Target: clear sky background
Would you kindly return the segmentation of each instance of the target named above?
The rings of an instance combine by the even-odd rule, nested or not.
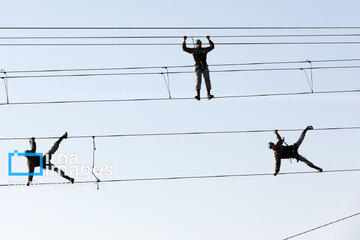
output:
[[[280,239],[359,211],[360,194],[358,185],[360,178],[358,173],[322,173],[309,175],[144,182],[101,184],[98,192],[94,184],[80,185],[17,187],[0,187],[1,239],[64,239],[191,240]],[[121,134],[125,133],[303,128],[312,124],[315,128],[328,127],[358,126],[360,118],[359,109],[360,99],[358,94],[301,96],[236,99],[192,100],[180,101],[8,106],[0,106],[0,137],[22,137],[61,136],[66,130],[72,135]],[[1,1],[1,26],[229,26],[360,26],[359,1],[253,1],[67,1],[13,1]],[[268,141],[277,141],[273,133],[251,134],[97,139],[97,165],[111,165],[113,169],[112,177],[100,176],[100,179],[247,173],[270,173],[274,171],[274,156],[266,145]],[[0,47],[0,67],[8,71],[13,70],[183,65],[193,64],[192,56],[182,51],[180,46],[101,46],[97,47]],[[156,75],[116,77],[15,79],[9,80],[10,101],[44,101],[74,99],[166,97],[167,93],[162,77]],[[208,64],[322,59],[359,58],[360,45],[312,45],[216,46],[217,39],[213,39],[216,47],[208,56]],[[270,72],[211,73],[214,95],[232,95],[303,91],[309,90],[304,73],[300,71]],[[358,143],[360,131],[309,131],[299,152],[325,170],[360,168]],[[84,31],[1,31],[0,36],[113,35],[212,35],[285,33],[280,31],[214,31],[181,30],[153,31]],[[316,91],[328,90],[359,89],[360,70],[314,70],[314,87]],[[360,238],[360,217],[351,219],[305,235],[297,239],[356,240]],[[92,165],[92,139],[67,139],[62,144],[58,152],[79,154],[80,166]],[[27,140],[0,142],[1,163],[0,182],[26,182],[26,177],[7,177],[7,153],[16,150],[22,151],[29,148]],[[172,96],[177,97],[194,97],[195,76],[191,74],[171,75]],[[304,164],[284,160],[281,172],[312,170]],[[38,152],[45,152],[52,146],[54,140],[38,140]],[[300,132],[281,133],[289,144],[296,141]],[[60,176],[34,177],[37,182],[61,181]],[[286,33],[339,33],[335,30],[319,31],[287,31]],[[1,102],[5,101],[4,88],[0,88]],[[158,42],[183,42],[179,40],[158,40]],[[76,182],[83,179],[79,176],[75,176]],[[77,42],[97,42],[89,40],[81,40]],[[23,170],[27,163],[23,158]],[[321,40],[342,40],[334,38]],[[345,32],[360,33],[354,30]],[[355,41],[359,38],[347,38]]]

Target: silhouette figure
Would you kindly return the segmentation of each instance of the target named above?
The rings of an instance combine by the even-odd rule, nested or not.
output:
[[[184,40],[182,47],[184,51],[189,53],[192,54],[195,61],[196,84],[196,88],[197,94],[194,99],[200,100],[200,94],[202,78],[202,74],[204,77],[207,90],[207,95],[209,100],[214,97],[211,93],[211,87],[210,76],[207,62],[206,61],[207,57],[207,53],[213,50],[214,48],[214,43],[210,40],[210,36],[206,36],[209,42],[210,46],[206,48],[202,48],[202,43],[200,39],[195,40],[195,48],[189,48],[186,46],[186,42],[187,36],[183,36]]]
[[[303,131],[299,138],[297,142],[292,145],[288,146],[287,145],[283,145],[284,141],[284,137],[283,139],[278,133],[278,130],[273,130],[277,137],[278,141],[275,145],[272,141],[268,143],[268,147],[274,151],[276,165],[275,167],[275,171],[274,176],[275,176],[279,173],[281,164],[281,159],[287,159],[294,158],[298,161],[304,162],[306,164],[310,167],[315,169],[321,172],[324,170],[316,166],[298,153],[298,149],[303,141],[306,133],[308,130],[312,130],[314,128],[311,126],[307,126]]]
[[[43,155],[43,166],[41,166],[44,169],[50,169],[58,173],[59,173],[59,175],[68,180],[72,183],[74,183],[74,179],[66,175],[65,174],[62,170],[57,168],[55,165],[50,162],[52,155],[56,152],[59,147],[60,144],[63,139],[67,139],[68,135],[66,131],[65,134],[57,140],[47,154]],[[40,167],[40,158],[39,156],[27,156],[27,162],[29,173],[34,173],[35,166],[36,167]],[[26,150],[25,153],[35,153],[36,151],[36,145],[35,138],[33,137],[29,139],[29,141],[31,146],[31,150]],[[32,182],[33,176],[28,175],[28,181],[27,186],[30,186],[31,182]]]

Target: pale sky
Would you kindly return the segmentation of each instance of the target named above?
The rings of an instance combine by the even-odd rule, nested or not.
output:
[[[193,240],[244,239],[248,240],[281,239],[340,218],[359,212],[360,193],[358,189],[359,172],[283,176],[142,182],[102,183],[99,190],[92,184],[1,187],[0,211],[3,216],[0,221],[2,239],[59,239]],[[359,93],[345,94],[257,98],[172,101],[42,105],[20,105],[0,106],[0,137],[25,137],[60,136],[66,131],[71,135],[90,135],[140,133],[303,128],[312,124],[314,128],[331,127],[359,126]],[[158,26],[360,26],[358,1],[179,1],[11,1],[3,0],[1,6],[2,10],[0,26],[123,26],[127,27]],[[96,139],[96,165],[112,166],[112,176],[99,176],[102,180],[109,179],[249,173],[273,173],[275,164],[273,154],[267,147],[267,142],[276,140],[274,133],[122,138]],[[18,70],[183,65],[193,64],[192,56],[175,46],[1,47],[0,67],[7,71]],[[9,79],[9,101],[51,101],[71,99],[89,99],[167,97],[166,87],[161,75],[69,78],[37,78]],[[208,56],[208,64],[327,59],[359,58],[360,45],[293,45],[217,46],[215,41],[226,41],[214,38],[215,48]],[[214,96],[305,91],[309,89],[304,73],[300,71],[264,72],[211,73]],[[360,168],[358,142],[360,130],[308,132],[299,152],[324,170]],[[114,30],[100,31],[78,30],[68,31],[0,30],[0,36],[51,36],[210,35],[283,34],[281,30],[196,30],[134,31]],[[359,89],[360,69],[314,70],[314,87],[316,91],[331,90]],[[358,240],[360,236],[359,216],[302,236],[296,239]],[[28,140],[0,142],[1,163],[0,182],[4,184],[11,182],[26,183],[27,177],[8,177],[8,152],[29,150]],[[58,153],[79,154],[79,167],[92,165],[92,139],[67,139],[61,145]],[[190,74],[170,75],[172,95],[176,97],[194,97],[195,75]],[[283,160],[281,172],[306,171],[312,170],[304,164]],[[360,33],[356,30],[287,31],[288,34],[339,33]],[[37,140],[38,152],[46,152],[52,145],[54,140]],[[296,141],[300,132],[279,132],[290,145]],[[33,177],[35,182],[57,182],[63,180],[58,176]],[[294,41],[344,40],[340,38],[294,39]],[[5,102],[4,86],[0,85],[0,101]],[[160,42],[183,42],[179,40],[152,40]],[[26,160],[22,159],[21,169],[26,171]],[[83,180],[80,176],[74,176],[76,182]],[[357,36],[345,40],[359,41]],[[90,40],[79,40],[76,42],[97,42]],[[290,41],[291,39],[275,39],[275,41]],[[21,41],[1,40],[1,43]],[[117,40],[97,40],[105,43]],[[228,41],[252,41],[238,39]]]

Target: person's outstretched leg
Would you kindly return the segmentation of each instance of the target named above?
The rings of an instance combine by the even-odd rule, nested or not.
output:
[[[197,96],[196,94],[195,99],[200,100],[200,92],[201,88],[202,76],[201,77],[202,73],[201,68],[197,68],[196,70],[195,68],[196,78],[196,86]]]
[[[308,166],[317,170],[320,172],[324,171],[323,170],[322,168],[316,166],[311,162],[304,157],[299,154],[296,157],[296,159],[303,162],[308,165]]]
[[[48,167],[48,169],[52,170],[56,172],[62,177],[66,179],[72,183],[72,184],[74,183],[74,179],[66,175],[64,171],[58,168],[54,165],[53,164],[49,164]]]
[[[297,149],[299,148],[303,141],[307,131],[310,130],[314,129],[313,128],[312,126],[307,126],[303,131],[298,140],[294,145]]]
[[[215,96],[211,95],[211,87],[212,89],[211,84],[209,72],[209,69],[206,67],[203,72],[204,77],[206,85],[207,91],[207,95],[209,100],[213,98]]]
[[[57,151],[62,140],[67,138],[68,135],[66,131],[65,134],[58,139],[54,144],[50,150],[46,154],[43,158],[43,166],[46,167],[46,165],[49,165],[53,154]]]

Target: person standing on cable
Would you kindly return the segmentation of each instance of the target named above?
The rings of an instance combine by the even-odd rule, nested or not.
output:
[[[214,97],[210,92],[211,90],[211,85],[209,72],[208,65],[206,61],[207,57],[207,53],[213,50],[214,48],[214,43],[210,40],[210,36],[206,36],[209,42],[210,46],[206,48],[202,48],[202,43],[200,39],[195,40],[195,48],[189,48],[186,46],[186,42],[187,36],[183,36],[184,40],[182,47],[184,51],[189,53],[192,54],[195,61],[196,84],[196,87],[197,95],[194,97],[198,100],[200,100],[200,94],[202,78],[202,74],[204,76],[205,82],[207,89],[207,95],[209,100]]]
[[[59,147],[60,144],[63,139],[67,139],[68,135],[66,131],[65,134],[57,140],[47,154],[43,155],[43,166],[41,166],[44,169],[49,169],[53,170],[58,173],[64,178],[68,180],[72,183],[74,183],[74,179],[66,175],[65,175],[64,171],[58,169],[55,165],[50,162],[52,155],[56,152]],[[35,166],[36,167],[40,167],[40,158],[39,156],[26,156],[27,158],[27,162],[29,173],[34,173]],[[35,153],[36,151],[36,145],[35,138],[33,137],[29,139],[29,141],[31,146],[31,150],[26,150],[25,153]],[[33,176],[29,175],[28,177],[28,181],[27,186],[30,186],[31,182],[32,182]]]
[[[322,173],[323,169],[316,166],[298,153],[298,149],[304,139],[305,135],[308,130],[312,130],[314,128],[311,126],[307,126],[303,131],[299,138],[297,142],[292,145],[288,146],[284,146],[283,144],[284,142],[284,138],[283,138],[278,134],[278,130],[275,129],[274,132],[277,137],[278,141],[275,145],[272,141],[268,143],[268,147],[274,151],[276,165],[275,167],[275,171],[274,176],[275,176],[279,173],[281,164],[281,159],[287,159],[294,158],[298,160],[296,161],[301,161],[308,165],[308,166],[317,170]]]

